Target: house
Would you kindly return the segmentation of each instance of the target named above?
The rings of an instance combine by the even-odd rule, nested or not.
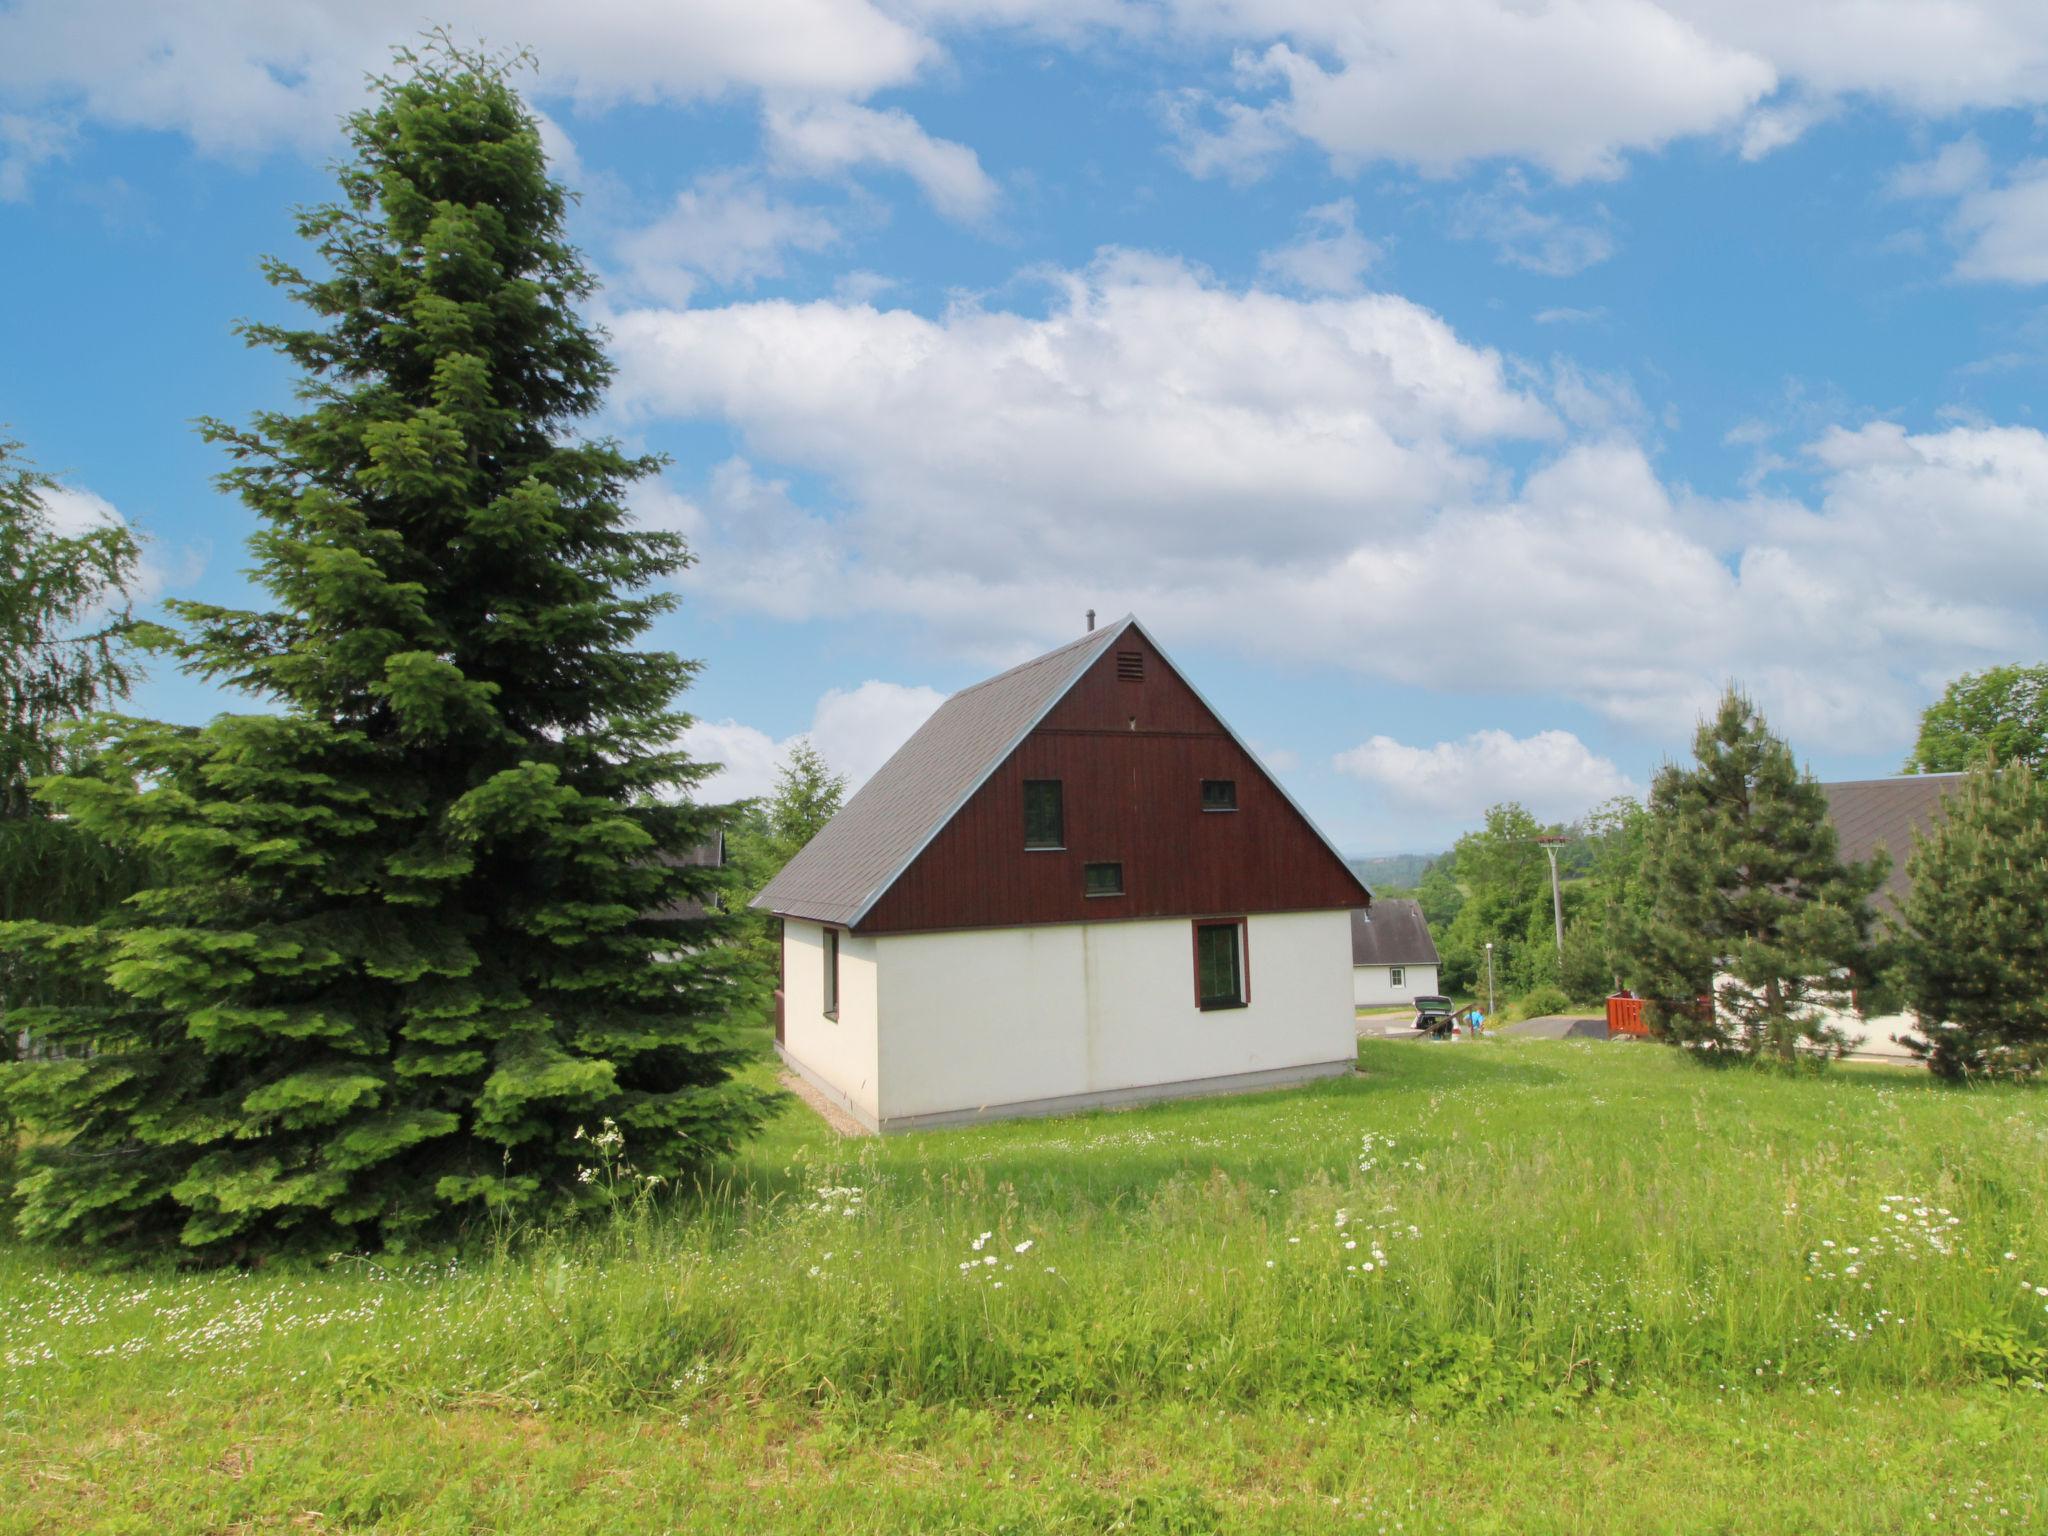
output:
[[[1383,897],[1368,908],[1355,910],[1351,915],[1353,1001],[1357,1007],[1409,1004],[1416,996],[1437,994],[1439,957],[1418,901]]]
[[[1840,856],[1847,864],[1868,861],[1881,850],[1890,854],[1891,866],[1885,882],[1871,898],[1880,925],[1898,914],[1912,886],[1906,866],[1913,849],[1915,832],[1928,830],[1945,816],[1945,796],[1959,785],[1963,774],[1947,773],[1821,784],[1828,803],[1828,821],[1836,833]],[[1921,1033],[1919,1021],[1909,1013],[1863,1016],[1853,990],[1832,1005],[1818,1008],[1821,1015],[1849,1039],[1852,1054],[1902,1061],[1918,1060],[1895,1037]]]
[[[671,867],[700,867],[722,869],[726,863],[725,833],[721,830],[680,854],[659,853],[660,861]],[[714,891],[710,904],[693,897],[684,897],[649,913],[650,917],[671,920],[691,921],[703,918],[710,912],[722,910],[719,896]]]
[[[776,1047],[789,1067],[870,1128],[885,1131],[1288,1083],[1351,1071],[1357,1051],[1348,979],[1350,913],[1372,899],[1343,859],[1135,620],[1128,617],[952,696],[761,893],[753,904],[782,918],[783,958]]]

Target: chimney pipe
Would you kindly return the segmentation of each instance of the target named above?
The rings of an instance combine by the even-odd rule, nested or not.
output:
[[[1086,613],[1086,628],[1088,632],[1092,632],[1095,627],[1095,610],[1089,609]]]

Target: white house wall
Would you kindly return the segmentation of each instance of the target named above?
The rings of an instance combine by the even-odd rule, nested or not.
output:
[[[1438,989],[1438,973],[1435,964],[1402,966],[1404,977],[1401,985],[1395,986],[1391,978],[1393,967],[1382,965],[1357,966],[1353,968],[1353,1002],[1358,1007],[1375,1006],[1409,1005],[1416,996],[1435,995]]]
[[[875,939],[880,971],[880,1117],[885,1126],[932,1117],[1069,1107],[1149,1096],[1140,1089],[1252,1086],[1349,1069],[1356,1051],[1350,992],[1349,913],[1332,911],[1252,916],[1248,925],[1248,1007],[1203,1011],[1195,1004],[1192,924],[1186,918],[885,936]]]
[[[879,1121],[878,1070],[878,940],[840,931],[839,1008],[836,1020],[824,1014],[824,929],[818,924],[791,919],[784,923],[784,1053],[803,1074],[871,1127]]]

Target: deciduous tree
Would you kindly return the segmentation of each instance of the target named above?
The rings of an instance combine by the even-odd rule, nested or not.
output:
[[[2002,666],[1955,679],[1923,714],[1916,745],[1904,768],[1907,773],[1961,772],[1991,759],[2007,765],[2025,763],[2038,772],[2048,771],[2048,664],[2031,666]]]

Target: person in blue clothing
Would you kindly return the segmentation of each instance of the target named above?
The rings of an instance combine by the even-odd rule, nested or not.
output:
[[[1475,1007],[1468,1016],[1469,1037],[1475,1039],[1481,1037],[1485,1020],[1485,1015]]]

